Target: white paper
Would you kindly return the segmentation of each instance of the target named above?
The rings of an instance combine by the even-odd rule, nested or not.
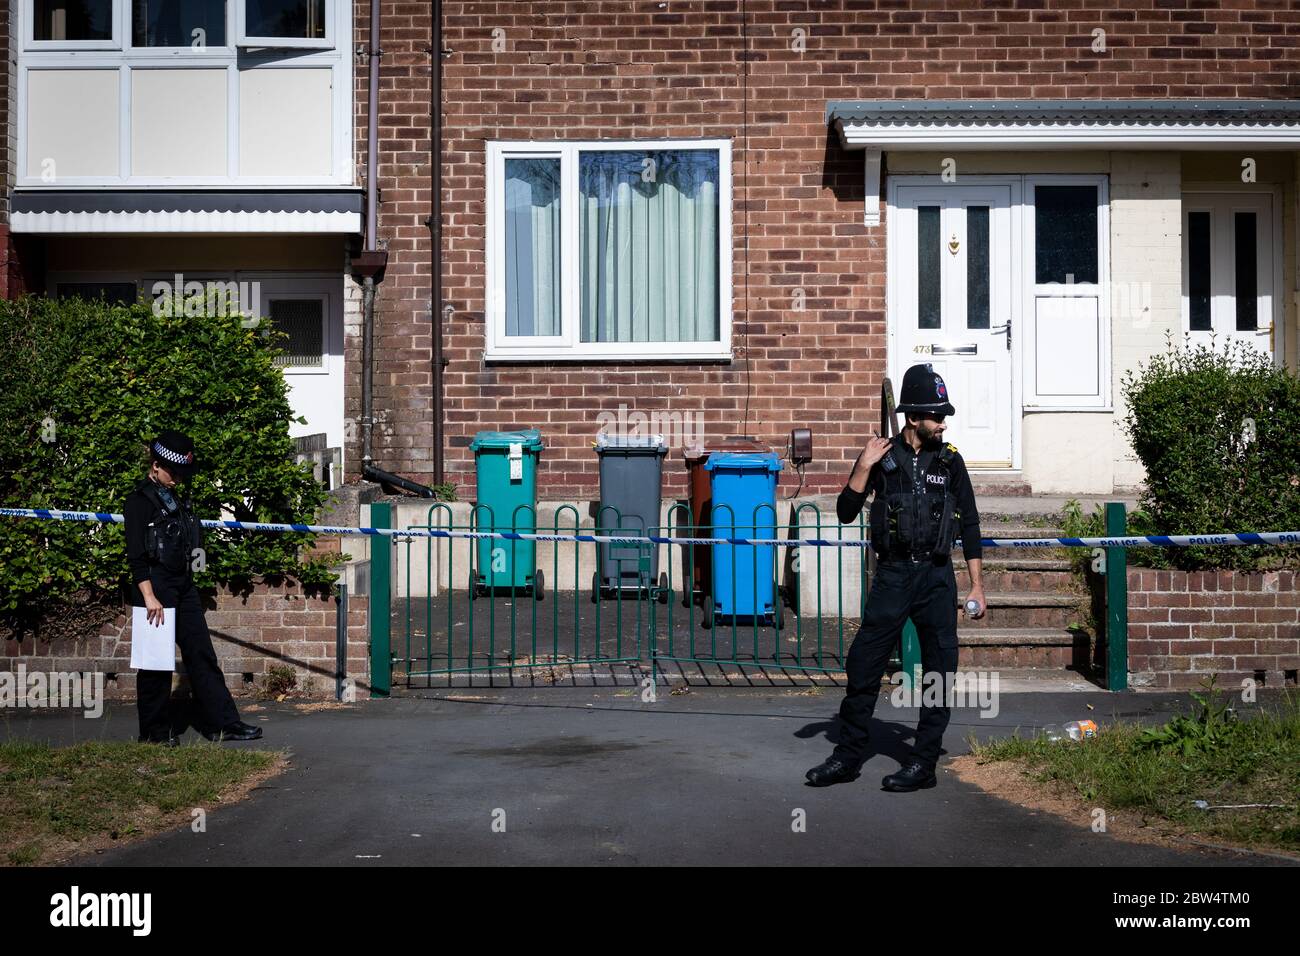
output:
[[[164,608],[163,624],[153,625],[148,621],[146,607],[133,607],[130,667],[135,669],[146,670],[175,671],[175,640],[176,608]]]

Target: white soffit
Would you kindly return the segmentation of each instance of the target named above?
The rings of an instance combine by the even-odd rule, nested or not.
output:
[[[360,234],[362,227],[362,197],[359,191],[200,192],[79,190],[39,191],[15,190],[11,197],[10,227],[12,233],[78,235],[217,234]]]
[[[881,154],[891,149],[928,150],[1181,149],[1300,149],[1300,101],[1240,100],[1057,100],[1011,101],[868,100],[827,102],[826,119],[845,149],[864,151],[865,226],[879,226]]]
[[[1052,101],[922,101],[831,101],[827,107],[827,122],[836,130],[844,148],[973,149],[1004,148],[1026,149],[1163,147],[1217,149],[1240,146],[1275,149],[1300,148],[1300,101],[1219,100],[1107,101],[1060,100]]]

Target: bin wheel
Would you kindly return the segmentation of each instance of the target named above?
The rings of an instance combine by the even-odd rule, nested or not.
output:
[[[594,571],[592,577],[591,593],[590,597],[591,603],[595,604],[598,603],[600,595],[599,580],[599,571]]]
[[[667,604],[669,599],[668,588],[668,577],[666,572],[661,572],[659,579],[659,588],[658,599],[660,604]]]
[[[710,629],[713,624],[713,600],[711,596],[705,596],[701,603],[701,624],[704,629]]]
[[[478,596],[478,589],[475,580],[475,576],[472,568],[469,572],[468,581],[468,587],[469,599],[472,601],[476,600]]]
[[[775,602],[775,608],[773,616],[775,628],[780,632],[784,627],[784,606],[779,595],[778,595]]]
[[[539,602],[544,600],[544,578],[542,569],[535,570],[533,589],[533,595],[535,600]]]

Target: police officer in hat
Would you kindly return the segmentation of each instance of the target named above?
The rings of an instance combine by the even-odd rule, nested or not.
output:
[[[838,742],[830,758],[805,774],[811,786],[824,786],[856,779],[868,754],[869,727],[885,668],[908,618],[914,622],[920,643],[925,681],[934,688],[929,696],[921,686],[923,704],[913,747],[900,770],[883,778],[885,790],[906,792],[934,786],[942,736],[951,715],[947,706],[934,706],[934,697],[941,691],[943,705],[949,703],[950,680],[958,665],[957,586],[949,555],[959,528],[971,584],[968,601],[976,602],[973,617],[983,617],[985,606],[981,567],[981,536],[974,494],[964,461],[954,445],[944,443],[945,418],[954,413],[944,382],[928,363],[909,367],[903,380],[898,411],[906,415],[907,425],[895,439],[873,438],[861,453],[836,505],[841,523],[855,521],[868,494],[874,494],[870,508],[870,539],[878,560],[861,627],[850,648],[846,665],[847,691],[840,708]]]
[[[164,614],[176,616],[175,635],[192,689],[192,707],[188,718],[171,711],[172,671],[138,670],[137,675],[137,700],[141,741],[177,745],[177,735],[191,724],[210,740],[250,740],[262,737],[262,729],[242,722],[226,684],[213,647],[200,599],[192,578],[192,563],[202,544],[202,526],[192,513],[190,500],[179,496],[177,485],[191,476],[197,464],[192,439],[176,431],[164,430],[150,445],[148,474],[126,498],[123,506],[127,558],[132,580],[130,595],[132,606],[146,608],[149,623],[162,624]]]

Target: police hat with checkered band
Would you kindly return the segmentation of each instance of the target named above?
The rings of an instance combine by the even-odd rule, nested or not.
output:
[[[179,476],[187,476],[192,475],[197,465],[193,441],[188,436],[173,430],[163,430],[150,444],[150,454],[168,469]]]
[[[948,394],[942,377],[935,373],[930,363],[912,365],[905,373],[900,391],[900,403],[895,410],[901,413],[917,415],[922,414],[953,415],[956,411],[948,399]]]

